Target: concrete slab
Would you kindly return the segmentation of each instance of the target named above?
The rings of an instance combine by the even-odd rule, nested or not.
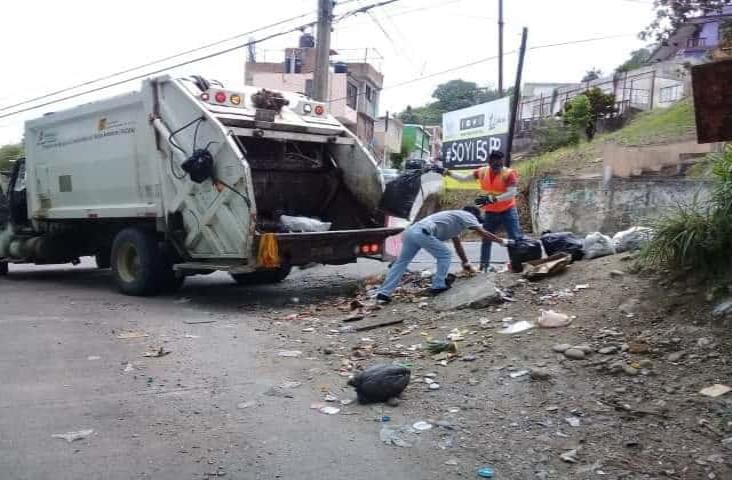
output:
[[[452,310],[468,308],[483,308],[492,305],[496,305],[502,303],[502,297],[495,284],[493,274],[479,274],[470,278],[457,280],[452,289],[438,296],[435,301],[434,308],[440,311]]]

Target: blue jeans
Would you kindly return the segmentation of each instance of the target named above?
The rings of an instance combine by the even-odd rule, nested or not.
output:
[[[503,226],[509,239],[517,240],[523,237],[520,227],[518,214],[516,208],[513,207],[503,212],[499,213],[486,212],[484,216],[483,223],[484,229],[495,234],[499,227]],[[490,265],[491,251],[493,242],[483,240],[481,250],[481,270],[487,270]]]
[[[403,238],[403,245],[398,259],[393,263],[388,272],[384,282],[378,290],[380,294],[391,296],[399,285],[401,278],[406,271],[408,266],[420,250],[424,249],[432,255],[437,260],[437,269],[432,281],[432,289],[439,289],[446,288],[445,280],[449,270],[452,252],[446,244],[432,235],[424,232],[421,226],[412,226],[405,231]]]

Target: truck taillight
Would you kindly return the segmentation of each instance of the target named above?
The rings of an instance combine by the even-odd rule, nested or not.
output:
[[[200,99],[205,102],[208,102],[210,98],[209,94],[206,92],[205,92],[200,95]]]
[[[374,243],[370,244],[364,244],[357,248],[357,252],[361,253],[363,255],[378,254],[380,251],[381,246],[377,243]]]
[[[314,109],[315,114],[319,116],[323,115],[325,112],[325,108],[321,105],[316,105]]]
[[[241,96],[236,94],[232,94],[229,99],[232,104],[237,106],[241,104]]]
[[[215,94],[215,98],[216,102],[221,103],[225,103],[227,98],[226,92],[220,91]]]

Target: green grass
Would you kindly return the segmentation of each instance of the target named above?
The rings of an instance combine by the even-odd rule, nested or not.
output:
[[[613,133],[603,136],[602,141],[611,142],[632,146],[655,144],[694,138],[695,130],[695,121],[693,103],[691,99],[686,99],[670,107],[642,113],[637,116],[625,127]]]

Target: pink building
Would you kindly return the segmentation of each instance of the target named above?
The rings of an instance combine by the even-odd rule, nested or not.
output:
[[[379,93],[383,85],[383,75],[368,63],[352,63],[338,62],[332,66],[329,81],[329,106],[331,113],[343,123],[367,145],[372,145],[374,134],[374,123],[378,115]],[[296,92],[311,96],[313,89],[313,73],[315,66],[315,50],[310,37],[303,36],[300,48],[287,48],[282,62],[262,62],[250,61],[246,62],[245,84],[271,89]]]

